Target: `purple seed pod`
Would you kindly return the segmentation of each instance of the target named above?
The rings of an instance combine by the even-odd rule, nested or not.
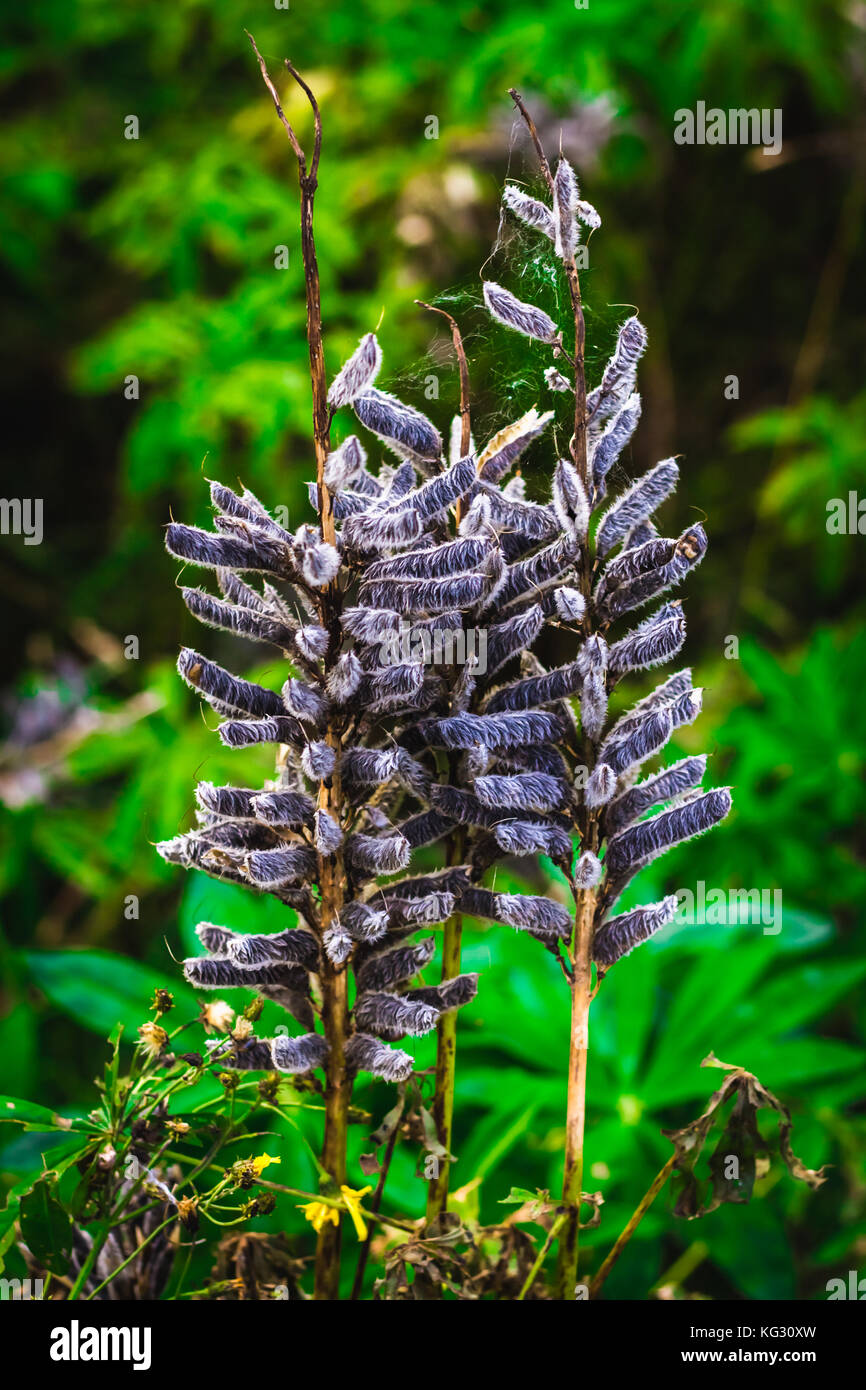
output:
[[[434,784],[430,789],[430,798],[434,807],[457,824],[481,826],[490,829],[501,817],[501,813],[493,810],[481,803],[478,798],[471,793],[449,785]]]
[[[542,506],[511,495],[506,496],[500,489],[482,481],[473,506],[487,503],[485,530],[488,526],[498,531],[505,529],[517,532],[528,540],[551,540],[558,535],[557,519],[550,506]],[[512,482],[523,481],[516,477]]]
[[[259,501],[248,491],[241,498],[230,489],[217,482],[212,482],[210,486],[211,499],[215,508],[224,515],[246,523],[255,528],[253,534],[263,531],[285,545],[291,546],[291,538],[286,531],[273,520]]]
[[[620,328],[616,347],[613,355],[606,365],[600,385],[587,396],[587,412],[593,424],[613,414],[632,390],[638,363],[645,350],[647,342],[646,330],[636,316],[632,316]]]
[[[315,1068],[324,1066],[328,1051],[327,1041],[321,1034],[309,1033],[304,1035],[293,1037],[283,1033],[271,1040],[271,1053],[274,1067],[283,1072],[293,1074],[303,1074]]]
[[[253,802],[259,794],[256,790],[239,788],[231,786],[217,787],[208,782],[199,782],[195,790],[196,800],[201,809],[214,815],[236,818],[254,818],[257,814]]]
[[[313,781],[324,781],[332,776],[336,760],[333,748],[327,743],[320,741],[312,741],[304,747],[301,756],[301,762],[304,773]]]
[[[584,679],[581,691],[580,706],[580,721],[584,735],[594,743],[598,741],[606,722],[608,701],[605,678],[592,670]]]
[[[325,464],[324,479],[326,487],[332,492],[342,493],[354,485],[356,480],[363,474],[366,461],[366,454],[357,436],[349,435],[338,448],[329,454]],[[377,488],[373,495],[378,496],[378,487],[370,477],[367,486],[371,483]]]
[[[495,624],[487,630],[487,667],[489,676],[494,675],[510,660],[532,645],[539,634],[543,625],[544,616],[542,608],[536,603],[529,607],[500,623]]]
[[[264,935],[232,934],[226,948],[226,955],[235,965],[244,970],[254,970],[265,964],[292,964],[301,966],[308,970],[317,970],[319,961],[318,945],[315,937],[309,932],[301,928],[289,928],[281,932]]]
[[[578,198],[575,202],[574,208],[576,217],[592,230],[598,230],[601,225],[601,217],[593,205],[582,199]]]
[[[589,889],[594,887],[600,882],[603,869],[602,863],[596,855],[590,851],[584,851],[579,857],[575,869],[575,882],[580,889]]]
[[[314,840],[317,851],[325,857],[336,853],[343,841],[343,833],[339,825],[325,809],[319,809],[315,812],[314,825]]]
[[[443,922],[455,911],[455,897],[453,893],[433,892],[421,898],[398,898],[388,894],[388,910],[391,921],[403,926],[411,925],[418,926],[431,925]]]
[[[361,423],[385,442],[399,457],[422,464],[435,462],[441,458],[443,447],[441,436],[425,415],[389,394],[371,387],[352,401],[354,411]]]
[[[647,820],[640,821],[615,835],[608,842],[605,866],[612,881],[616,882],[626,874],[632,874],[677,844],[704,833],[725,818],[731,809],[730,788],[716,788],[670,810],[661,812]]]
[[[556,465],[553,488],[553,503],[557,517],[563,530],[573,538],[575,542],[582,543],[586,537],[589,523],[590,509],[585,489],[573,464],[561,458]]]
[[[312,826],[315,807],[311,798],[302,793],[290,791],[273,791],[262,793],[253,793],[251,801],[253,814],[266,824],[291,829],[299,829],[304,826]]]
[[[196,935],[211,956],[226,956],[228,952],[228,946],[230,941],[235,934],[227,928],[206,922],[200,922],[195,929]]]
[[[478,455],[477,466],[478,477],[481,481],[494,485],[500,482],[520,458],[532,442],[544,431],[554,418],[554,411],[548,411],[541,414],[534,407],[512,424],[496,432]]]
[[[251,1036],[241,1041],[232,1040],[229,1051],[225,1051],[225,1039],[206,1039],[205,1045],[208,1050],[222,1049],[215,1060],[221,1069],[270,1071],[274,1067],[270,1040],[264,1040]]]
[[[334,580],[339,571],[341,562],[339,553],[334,546],[322,541],[316,541],[307,545],[300,551],[302,573],[309,586],[322,589]]]
[[[541,676],[528,678],[498,688],[489,696],[484,705],[484,712],[490,714],[508,710],[531,710],[572,696],[582,687],[583,673],[579,661],[566,666],[555,669]]]
[[[570,164],[564,158],[560,158],[554,179],[553,214],[555,229],[555,250],[560,259],[567,261],[572,259],[577,248],[578,236],[575,213],[579,197],[579,191],[576,177]]]
[[[408,866],[411,851],[410,846],[404,837],[399,833],[376,837],[358,833],[350,835],[346,843],[346,860],[351,872],[365,874],[388,874],[397,872]]]
[[[583,621],[586,610],[586,603],[582,594],[577,590],[568,586],[563,586],[555,591],[554,595],[557,614],[566,623],[578,624]]]
[[[646,697],[636,703],[631,712],[632,716],[641,714],[651,709],[656,709],[662,706],[670,706],[674,704],[693,690],[691,668],[685,668],[669,676],[665,681]]]
[[[236,748],[247,747],[262,743],[283,743],[298,746],[303,745],[305,735],[299,721],[285,714],[285,716],[257,720],[249,719],[241,721],[231,720],[219,725],[217,731],[222,742],[228,747]]]
[[[358,970],[356,976],[359,992],[389,990],[395,986],[413,979],[431,962],[435,951],[435,937],[427,937],[413,944],[380,951],[369,957]]]
[[[691,569],[701,562],[707,547],[707,539],[703,528],[699,524],[681,536],[676,544],[673,557],[668,563],[656,569],[651,569],[627,583],[623,583],[608,593],[603,603],[596,605],[600,618],[610,621],[643,605],[683,580]]]
[[[431,580],[384,579],[365,582],[358,593],[359,603],[379,609],[390,609],[402,614],[435,613],[457,608],[463,609],[472,607],[483,597],[488,587],[484,576],[477,574],[461,574],[451,578]]]
[[[556,235],[554,216],[545,204],[526,194],[514,184],[507,184],[503,191],[503,202],[525,224],[540,231],[553,242]]]
[[[266,963],[254,968],[243,969],[227,959],[207,957],[195,957],[183,961],[184,977],[197,989],[256,988],[263,986],[279,986],[288,981],[294,982],[293,967],[280,964]]]
[[[604,431],[593,449],[591,460],[592,477],[596,500],[603,498],[606,493],[606,478],[611,468],[631,439],[639,422],[642,408],[640,394],[632,393]]]
[[[405,552],[398,556],[374,562],[365,568],[365,583],[383,579],[418,579],[422,580],[447,578],[476,569],[489,559],[494,550],[494,542],[490,539],[472,537],[443,543],[435,547]]]
[[[601,558],[619,543],[632,528],[649,517],[675,490],[678,480],[679,472],[675,459],[671,458],[663,461],[643,475],[607,509],[600,522],[596,535],[596,551]]]
[[[412,1002],[427,1004],[436,1009],[439,1014],[463,1007],[476,997],[478,988],[478,975],[474,973],[466,973],[451,978],[436,986],[418,987],[407,991],[405,997]]]
[[[599,753],[599,759],[606,764],[619,776],[638,766],[663,748],[672,734],[674,726],[669,706],[662,706],[622,717],[613,727],[602,744]]]
[[[324,658],[328,648],[328,634],[323,628],[316,624],[307,624],[300,627],[296,635],[295,640],[298,651],[308,660],[312,662]]]
[[[577,555],[577,544],[571,535],[565,535],[531,556],[508,567],[505,579],[496,596],[500,605],[508,603],[525,594],[535,595],[564,579],[573,569]]]
[[[353,941],[372,944],[384,937],[388,927],[388,913],[381,909],[372,907],[360,901],[346,903],[340,911],[340,924]]]
[[[374,333],[368,333],[360,341],[358,347],[339,372],[332,383],[327,396],[328,403],[336,408],[352,403],[356,398],[371,387],[380,369],[382,361],[382,354]]]
[[[562,393],[572,391],[573,387],[566,377],[561,374],[555,367],[552,366],[545,369],[544,374],[545,381],[549,389],[558,393]]]
[[[566,907],[553,899],[525,894],[495,894],[494,919],[519,929],[527,930],[540,937],[552,940],[569,940],[573,925],[572,915]]]
[[[571,857],[572,843],[569,833],[559,825],[525,820],[513,820],[499,823],[494,829],[493,833],[498,845],[505,853],[520,856],[544,854],[558,862]]]
[[[182,648],[177,663],[177,669],[184,681],[199,693],[211,704],[222,712],[257,718],[286,713],[280,697],[273,692],[250,682],[235,677],[221,667],[188,648]]]
[[[252,882],[264,888],[279,887],[312,881],[316,871],[316,860],[312,850],[303,845],[287,845],[282,848],[250,853],[247,862],[247,871]]]
[[[618,960],[672,921],[676,913],[678,901],[676,895],[672,895],[655,904],[638,908],[610,919],[597,928],[593,942],[593,959],[603,969],[608,969]]]
[[[417,514],[422,523],[440,515],[470,491],[476,480],[476,465],[473,457],[469,456],[449,466],[445,471],[426,481],[389,507],[387,515],[401,514],[407,509]]]
[[[514,747],[523,744],[534,744],[554,741],[565,733],[563,722],[555,715],[537,711],[527,712],[504,712],[500,714],[480,716],[468,713],[440,719],[428,719],[421,721],[417,727],[418,736],[431,747],[450,749],[470,749],[479,742],[493,749]]]
[[[343,612],[343,629],[358,641],[366,645],[379,645],[390,636],[402,632],[402,615],[391,609],[376,609],[366,605],[346,608]]]
[[[670,800],[700,785],[705,775],[707,759],[705,755],[687,757],[678,761],[667,768],[634,785],[610,802],[606,809],[604,821],[606,833],[612,835],[631,824],[648,810],[665,801]]]
[[[362,994],[357,1000],[354,1011],[356,1028],[392,1042],[408,1035],[421,1036],[431,1031],[436,1025],[439,1015],[439,1010],[429,1005],[409,1000],[404,996],[383,992]]]
[[[293,646],[296,629],[256,609],[241,607],[220,600],[200,589],[182,588],[181,593],[188,610],[206,626],[227,631],[288,650]]]
[[[357,656],[352,652],[346,652],[338,659],[326,678],[326,688],[329,699],[336,705],[345,705],[356,693],[360,686],[363,673],[363,669]]]
[[[341,491],[335,490],[331,495],[331,506],[335,520],[341,522],[349,517],[368,512],[372,504],[372,499],[362,492],[346,489]],[[319,512],[318,484],[310,480],[307,485],[308,496],[310,504],[314,511]]]
[[[370,553],[412,545],[421,536],[422,524],[417,512],[411,509],[389,512],[365,513],[349,517],[343,525],[341,534],[345,544],[361,552]]]
[[[380,901],[384,906],[392,898],[407,899],[425,898],[430,895],[450,893],[458,897],[468,888],[469,882],[466,866],[457,866],[428,874],[401,879],[387,885],[387,893],[379,894],[374,906]],[[417,918],[419,922],[425,919]]]
[[[243,538],[238,535],[217,535],[178,523],[171,523],[166,529],[165,548],[175,557],[207,568],[265,572],[290,577],[295,571],[291,548],[263,532],[248,531]]]
[[[454,821],[434,810],[429,810],[401,822],[397,828],[407,841],[412,849],[418,848],[436,843],[454,829]]]
[[[681,604],[674,602],[665,605],[610,648],[610,678],[613,683],[629,672],[653,667],[668,661],[680,651],[685,642],[686,626]]]
[[[523,773],[508,775],[488,775],[477,778],[473,787],[480,802],[487,807],[542,812],[562,809],[570,800],[570,788],[564,780],[541,773]]]
[[[616,790],[617,776],[614,770],[606,762],[598,762],[592,771],[586,785],[585,792],[585,802],[588,808],[596,808],[604,805],[612,799]]]
[[[407,1081],[412,1074],[414,1063],[413,1057],[404,1051],[387,1047],[377,1039],[367,1034],[355,1033],[348,1040],[345,1050],[346,1061],[352,1071],[362,1070],[387,1081],[395,1083]]]
[[[328,703],[316,688],[295,678],[288,678],[282,689],[282,699],[287,711],[302,722],[317,727],[322,725],[327,721]]]
[[[597,605],[602,605],[611,592],[647,573],[665,566],[673,559],[677,543],[675,539],[652,536],[641,544],[625,548],[607,564],[597,585],[593,597]]]
[[[548,315],[536,307],[521,301],[504,288],[493,282],[483,283],[483,294],[486,306],[493,317],[506,326],[532,339],[551,344],[557,342],[559,334],[556,325]]]
[[[325,954],[330,962],[337,967],[344,965],[351,957],[355,943],[338,918],[327,926],[323,934],[322,941]]]

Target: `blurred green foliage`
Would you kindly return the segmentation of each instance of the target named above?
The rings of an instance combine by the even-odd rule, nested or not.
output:
[[[456,373],[440,328],[412,302],[441,295],[461,318],[471,358],[477,436],[544,398],[542,356],[491,330],[479,309],[479,267],[512,286],[556,297],[523,238],[499,224],[498,192],[506,173],[532,185],[537,177],[505,92],[516,84],[532,102],[549,145],[562,138],[603,218],[584,277],[593,373],[628,305],[638,304],[652,339],[642,378],[645,416],[626,470],[632,474],[674,451],[686,454],[684,497],[667,510],[672,527],[706,510],[712,546],[688,593],[689,657],[707,688],[704,716],[683,747],[714,750],[713,779],[735,785],[735,812],[721,832],[673,853],[640,877],[633,898],[693,885],[781,888],[785,919],[777,937],[749,925],[676,927],[616,968],[594,1006],[588,1186],[605,1194],[600,1230],[587,1233],[590,1268],[597,1264],[670,1150],[660,1131],[691,1119],[711,1087],[697,1065],[708,1050],[754,1071],[793,1108],[796,1148],[809,1165],[834,1164],[829,1183],[812,1195],[771,1171],[748,1208],[722,1208],[692,1229],[673,1220],[667,1194],[658,1200],[610,1280],[611,1295],[641,1299],[685,1253],[688,1289],[718,1297],[821,1297],[826,1278],[856,1266],[866,1239],[862,908],[866,650],[861,536],[828,534],[826,503],[863,487],[864,282],[852,272],[863,249],[863,17],[841,0],[743,0],[692,7],[682,0],[599,0],[583,11],[546,0],[408,7],[393,0],[339,0],[278,10],[267,0],[120,7],[111,0],[53,1],[8,18],[2,70],[0,251],[7,330],[0,345],[8,441],[18,439],[5,492],[45,497],[44,544],[2,537],[8,740],[0,765],[3,799],[0,1051],[6,1091],[70,1112],[86,1108],[111,1021],[140,1022],[157,981],[184,995],[166,948],[183,955],[202,916],[266,929],[273,904],[171,871],[151,850],[190,816],[193,780],[267,776],[267,756],[223,751],[171,669],[178,642],[204,640],[185,614],[159,532],[169,515],[204,521],[207,477],[243,482],[302,521],[312,469],[295,171],[242,30],[250,28],[274,71],[287,53],[317,89],[326,125],[317,225],[329,370],[380,317],[386,381],[446,426],[457,399]],[[501,1219],[509,1188],[558,1187],[568,1009],[561,975],[534,943],[478,928],[468,934],[467,967],[483,969],[479,999],[464,1017],[458,1085],[455,1173],[488,1222]],[[700,99],[711,105],[782,108],[785,146],[775,161],[746,148],[674,146],[673,112]],[[40,1168],[44,1138],[24,1132],[0,1153],[9,1184]],[[388,1192],[395,1208],[421,1212],[424,1185],[400,1146]],[[314,1179],[308,1157],[287,1133],[281,1178],[306,1188]],[[249,670],[248,650],[210,633],[208,652]],[[357,1097],[379,1120],[390,1102],[386,1087],[368,1086]],[[526,469],[531,488],[542,488],[550,459],[540,444]],[[302,1232],[301,1216],[283,1210],[261,1226]],[[303,102],[288,88],[285,109],[308,139]],[[439,378],[440,400],[424,400],[429,375]],[[128,116],[138,117],[138,139],[123,138]],[[123,659],[129,634],[140,659]]]

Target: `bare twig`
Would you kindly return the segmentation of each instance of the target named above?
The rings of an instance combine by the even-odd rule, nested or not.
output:
[[[674,1153],[656,1176],[633,1214],[591,1282],[589,1288],[590,1299],[596,1297],[615,1263],[625,1246],[631,1238],[652,1203],[665,1184],[673,1169],[676,1158]]]

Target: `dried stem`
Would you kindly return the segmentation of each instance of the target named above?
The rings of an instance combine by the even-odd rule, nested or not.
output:
[[[575,896],[575,923],[572,944],[572,1007],[567,1098],[566,1137],[563,1195],[567,1213],[559,1243],[557,1294],[560,1299],[572,1299],[577,1275],[579,1240],[579,1214],[583,1174],[589,1011],[592,994],[592,943],[597,907],[597,889],[579,889]],[[574,388],[575,399],[574,430],[570,445],[573,461],[587,493],[591,497],[587,447],[585,352],[585,325],[576,259],[573,254],[564,264],[574,320]],[[519,93],[511,88],[509,92],[528,129],[550,192],[554,194],[554,179],[534,122]],[[581,630],[585,639],[591,632],[591,593],[592,561],[588,537],[579,558],[580,588],[586,603],[586,616]],[[599,843],[598,815],[584,806],[580,823],[581,849],[597,852]],[[588,739],[584,749],[587,769],[591,771],[596,750]]]
[[[331,496],[324,480],[325,463],[330,451],[330,415],[322,335],[320,287],[313,226],[314,204],[322,136],[321,113],[311,89],[287,59],[284,65],[310,101],[314,119],[314,149],[309,171],[304,151],[281,106],[277,92],[252,35],[248,35],[265,82],[296,157],[299,175],[302,255],[304,267],[318,499],[323,541],[336,545],[335,522]],[[344,1052],[348,1029],[348,979],[346,967],[335,967],[324,954],[321,977],[323,1029],[328,1043],[325,1095],[325,1118],[322,1163],[336,1189],[346,1180],[347,1115],[352,1085],[346,1073]],[[326,1223],[318,1237],[315,1276],[315,1299],[334,1300],[339,1297],[341,1227]],[[342,851],[319,857],[319,880],[321,895],[320,931],[324,930],[343,907],[345,880]],[[339,657],[341,593],[336,579],[316,596],[322,623],[330,637],[325,669],[329,669]],[[342,810],[339,767],[342,730],[330,720],[325,738],[336,754],[335,773],[319,785],[317,804],[339,824]]]
[[[668,1161],[656,1176],[590,1284],[589,1290],[590,1298],[596,1297],[615,1263],[625,1246],[631,1238],[652,1203],[667,1181],[674,1167],[677,1154],[673,1154]]]

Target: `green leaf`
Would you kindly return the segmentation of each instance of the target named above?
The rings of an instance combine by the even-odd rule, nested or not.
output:
[[[167,972],[161,973],[125,957],[101,950],[29,952],[24,957],[34,982],[54,1004],[89,1029],[105,1036],[119,1024],[123,1025],[129,1041],[134,1041],[137,1027],[147,1019],[149,1005],[157,988],[169,988],[177,1006],[187,1014],[198,1013],[198,1005],[194,992],[185,985],[176,983]]]
[[[79,1132],[87,1132],[87,1124],[82,1120],[67,1118],[36,1103],[5,1095],[0,1097],[0,1122],[8,1122],[20,1124],[25,1131],[53,1131],[57,1130]]]
[[[20,1211],[20,1222],[22,1238],[32,1253],[48,1270],[59,1274],[65,1272],[71,1247],[73,1228],[69,1217],[56,1195],[56,1174],[50,1173],[39,1179],[21,1200]]]

